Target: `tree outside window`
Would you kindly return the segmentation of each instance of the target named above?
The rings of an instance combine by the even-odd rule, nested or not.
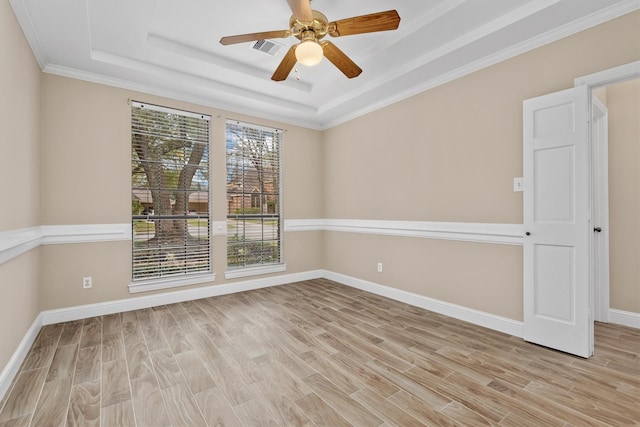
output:
[[[134,102],[132,106],[132,172],[133,280],[139,280],[206,272],[211,271],[209,211],[209,117],[197,114]]]

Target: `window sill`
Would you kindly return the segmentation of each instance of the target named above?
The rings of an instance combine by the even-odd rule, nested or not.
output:
[[[225,279],[232,279],[274,273],[282,272],[286,271],[286,264],[275,264],[277,265],[272,265],[256,267],[241,268],[225,271]]]
[[[129,293],[135,293],[179,287],[207,283],[215,281],[215,274],[206,274],[204,275],[191,276],[183,277],[174,277],[163,279],[153,279],[149,280],[132,282],[129,286]]]

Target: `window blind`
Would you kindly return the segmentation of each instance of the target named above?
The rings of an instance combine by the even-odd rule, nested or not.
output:
[[[210,116],[132,101],[131,123],[132,159],[132,271],[133,280],[148,280],[192,274],[209,273],[211,269],[209,199],[209,172]]]
[[[226,124],[227,197],[227,264],[230,269],[265,265],[282,264],[281,225],[282,224],[280,192],[281,188],[280,171],[282,136],[283,130],[228,120]]]

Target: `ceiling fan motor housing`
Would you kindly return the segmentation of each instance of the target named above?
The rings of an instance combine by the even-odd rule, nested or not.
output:
[[[304,22],[300,21],[294,16],[291,17],[289,22],[291,34],[302,41],[319,41],[328,34],[329,30],[328,21],[325,15],[320,12],[314,10],[313,13],[314,20],[310,22]]]

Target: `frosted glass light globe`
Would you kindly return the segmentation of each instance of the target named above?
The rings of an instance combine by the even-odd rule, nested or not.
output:
[[[295,51],[295,55],[298,62],[303,65],[308,66],[312,66],[318,64],[322,60],[323,54],[323,49],[317,42],[313,41],[305,41],[298,45]]]

